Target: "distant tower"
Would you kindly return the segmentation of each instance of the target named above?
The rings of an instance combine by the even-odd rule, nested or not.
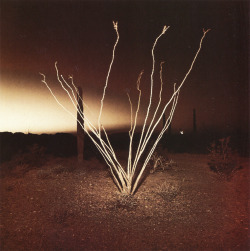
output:
[[[78,87],[77,100],[78,105],[77,116],[77,149],[78,159],[78,163],[82,163],[84,158],[84,131],[82,127],[83,126],[84,128],[83,111],[82,93],[82,91],[81,87]]]
[[[196,118],[196,111],[197,110],[193,109],[193,133],[196,133],[197,131]]]

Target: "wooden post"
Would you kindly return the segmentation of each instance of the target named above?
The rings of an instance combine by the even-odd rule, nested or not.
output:
[[[84,131],[82,127],[83,126],[84,128],[83,111],[82,93],[82,91],[81,87],[78,87],[77,100],[78,105],[77,116],[77,147],[78,163],[82,163],[84,158]]]

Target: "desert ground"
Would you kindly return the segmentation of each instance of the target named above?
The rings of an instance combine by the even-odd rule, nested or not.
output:
[[[76,157],[45,157],[45,161],[38,167],[29,167],[23,163],[12,161],[2,164],[2,170],[12,163],[16,166],[1,176],[1,250],[131,250],[249,250],[249,174],[249,159],[237,156],[237,163],[242,166],[229,181],[222,179],[208,168],[208,154],[172,154],[164,152],[165,158],[173,161],[166,170],[149,173],[134,196],[124,196],[120,194],[111,177],[105,163],[94,157],[85,161],[81,165],[77,164]]]

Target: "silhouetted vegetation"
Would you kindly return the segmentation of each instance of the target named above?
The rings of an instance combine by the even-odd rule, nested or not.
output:
[[[0,163],[11,160],[16,155],[32,153],[32,147],[41,148],[43,149],[44,154],[48,154],[59,157],[65,157],[76,156],[77,150],[76,135],[65,133],[58,133],[53,135],[45,134],[38,135],[34,134],[15,133],[3,132],[0,135]],[[209,153],[208,146],[214,141],[229,136],[231,137],[230,144],[231,148],[242,156],[249,156],[249,136],[245,133],[232,133],[228,135],[220,133],[214,133],[206,133],[172,134],[167,135],[160,141],[160,147],[166,148],[169,152],[180,153]],[[128,133],[112,133],[110,136],[110,140],[115,149],[122,150],[128,149],[129,139]],[[85,137],[84,147],[85,159],[88,159],[94,156],[101,159],[100,155],[96,148],[88,137]],[[134,144],[137,145],[140,135],[138,132],[135,136]],[[152,141],[155,139],[152,136]]]
[[[217,173],[220,177],[220,178],[228,180],[233,176],[235,172],[241,168],[240,166],[237,166],[234,155],[237,154],[232,148],[230,143],[230,137],[225,137],[227,138],[222,138],[212,142],[208,148],[209,152],[210,161],[208,163],[211,170]]]

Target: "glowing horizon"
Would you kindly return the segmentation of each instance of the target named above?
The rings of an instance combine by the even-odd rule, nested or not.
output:
[[[76,132],[76,121],[59,106],[41,81],[38,74],[36,79],[25,79],[25,77],[17,78],[9,75],[1,74],[0,83],[0,132],[8,131],[13,133],[17,132],[42,134],[43,133],[54,133],[67,132],[72,133]],[[121,131],[119,130],[128,131],[130,127],[130,110],[129,103],[125,94],[123,100],[112,95],[108,89],[108,96],[105,100],[103,113],[101,121],[107,131]],[[187,104],[186,100],[181,100],[174,118],[172,129],[188,131],[192,130],[192,108],[194,107]],[[84,90],[83,97],[89,108],[84,110],[86,115],[97,128],[98,124],[97,122],[100,109],[100,100],[101,96],[97,94],[98,90]],[[222,107],[223,103],[219,108],[223,115],[216,119],[219,129],[227,130],[227,126],[231,122],[233,128],[237,128],[232,124],[236,124],[237,117],[230,117],[230,112],[232,109],[228,110]],[[58,87],[58,83],[52,83],[51,87],[60,100],[75,115],[75,111],[66,94]],[[206,117],[202,112],[202,108],[200,106],[200,112],[197,108],[198,124],[199,130],[204,130],[215,127],[212,121],[206,121]],[[147,103],[147,93],[142,93],[144,100],[139,112],[138,129],[139,129],[145,116],[145,106]],[[136,105],[136,96],[134,96],[132,101],[134,106]],[[223,114],[221,108],[225,109]],[[207,117],[210,117],[214,114],[211,114]]]
[[[1,79],[0,104],[0,117],[4,118],[0,120],[0,131],[31,133],[47,133],[68,132],[72,132],[76,131],[76,121],[60,107],[58,105],[44,85],[39,81],[35,88],[22,87],[25,86],[23,82],[27,85],[27,80],[21,80],[17,83],[11,82],[5,79]],[[129,106],[125,107],[121,104],[108,101],[104,103],[103,117],[101,121],[107,130],[110,130],[122,128],[130,126],[130,121]],[[100,107],[100,101],[91,99],[90,94],[88,97],[84,97],[89,109],[85,108],[85,114],[97,128],[98,125],[97,121]],[[74,114],[76,113],[73,106],[68,99],[67,95],[64,93],[55,89],[59,100],[66,106],[68,110]],[[11,84],[16,86],[14,88],[10,88]]]

